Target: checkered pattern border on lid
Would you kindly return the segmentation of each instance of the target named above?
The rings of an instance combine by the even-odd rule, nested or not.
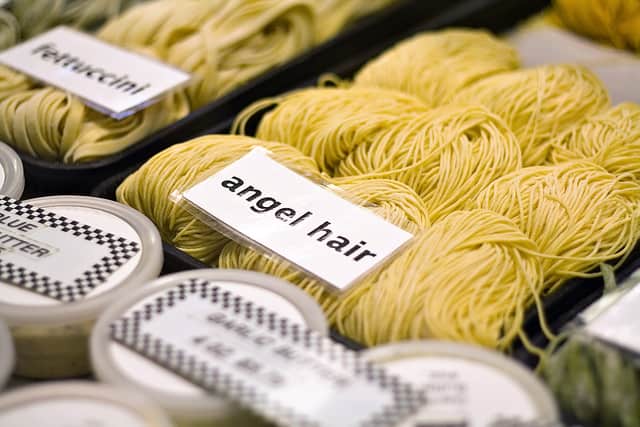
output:
[[[388,374],[384,368],[364,360],[355,352],[310,329],[290,321],[251,302],[222,289],[207,280],[190,279],[163,292],[143,305],[128,311],[110,325],[110,335],[113,340],[208,391],[225,395],[241,403],[266,417],[283,425],[303,427],[317,427],[318,423],[295,412],[295,408],[282,406],[270,400],[268,395],[256,391],[251,385],[222,372],[217,366],[190,354],[187,349],[177,348],[159,336],[153,336],[144,332],[144,323],[151,321],[181,302],[189,295],[196,295],[210,302],[212,307],[245,322],[251,326],[276,334],[283,342],[321,357],[324,362],[344,368],[353,375],[382,390],[389,391],[393,397],[393,405],[379,409],[363,427],[392,427],[403,419],[415,413],[426,404],[425,392],[414,390],[411,386]]]
[[[140,251],[140,245],[137,243],[65,217],[57,215],[53,212],[24,203],[5,196],[0,196],[0,210],[69,234],[77,238],[81,238],[99,245],[108,247],[110,253],[94,264],[71,283],[63,283],[50,277],[3,260],[0,254],[0,280],[11,284],[66,303],[80,300],[98,286],[106,281],[110,275],[132,258]]]

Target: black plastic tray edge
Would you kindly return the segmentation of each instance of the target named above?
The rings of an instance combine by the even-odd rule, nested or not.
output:
[[[382,43],[385,38],[395,39],[394,35],[426,16],[437,13],[446,8],[465,1],[461,0],[405,0],[377,13],[361,19],[333,38],[272,69],[235,90],[190,114],[186,117],[148,136],[120,153],[98,161],[72,165],[39,159],[24,153],[19,153],[24,165],[27,182],[27,194],[32,196],[63,192],[71,194],[84,194],[103,179],[128,166],[141,161],[169,146],[200,134],[213,123],[218,123],[236,115],[243,107],[254,100],[280,93],[343,60],[353,54],[355,50],[364,49],[371,44]]]
[[[602,296],[605,285],[600,277],[586,279],[578,278],[569,281],[552,294],[543,297],[543,306],[548,324],[553,331],[558,332],[588,306]],[[169,244],[164,243],[165,263],[163,274],[193,269],[210,267],[200,261],[193,258]],[[549,343],[540,329],[537,312],[533,307],[527,311],[524,322],[524,329],[532,343],[540,347],[545,346]],[[139,166],[135,166],[103,182],[92,190],[92,196],[115,200],[115,191],[119,184]],[[626,261],[616,272],[616,280],[620,283],[632,274],[636,269],[640,268],[640,244],[639,242],[629,255]],[[535,367],[538,361],[536,357],[528,352],[517,340],[512,349],[512,356],[531,367]],[[363,345],[332,331],[333,335],[351,348],[362,349]]]

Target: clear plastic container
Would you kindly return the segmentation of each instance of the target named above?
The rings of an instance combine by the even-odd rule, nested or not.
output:
[[[25,183],[23,168],[22,162],[17,154],[7,145],[0,142],[0,195],[8,196],[15,199],[19,199],[22,195],[24,189]]]
[[[427,425],[464,425],[468,427],[485,427],[491,425],[527,425],[535,420],[542,425],[556,425],[559,416],[555,402],[550,392],[534,374],[513,360],[499,353],[471,345],[441,341],[410,341],[378,347],[363,352],[363,357],[367,360],[382,364],[393,374],[417,387],[425,389],[429,404],[415,416],[400,425],[406,427],[423,424]]]
[[[263,425],[264,422],[226,399],[210,394],[186,380],[110,339],[110,324],[131,308],[152,299],[159,293],[174,287],[190,279],[203,279],[257,304],[326,335],[328,329],[325,317],[321,309],[313,299],[292,284],[272,276],[249,271],[214,269],[200,269],[165,276],[150,283],[146,289],[139,291],[114,305],[101,316],[94,329],[91,339],[91,356],[96,375],[100,380],[117,385],[135,389],[159,403],[172,417],[177,426],[232,426],[236,427]]]
[[[82,299],[67,303],[6,283],[0,283],[0,317],[5,319],[12,333],[16,350],[15,374],[29,378],[68,378],[90,374],[88,339],[95,320],[108,305],[135,290],[159,275],[163,259],[161,237],[152,222],[135,210],[113,201],[81,196],[53,196],[29,200],[29,204],[49,210],[55,213],[138,243],[142,249],[135,256]]]
[[[95,383],[73,381],[23,387],[0,396],[0,425],[4,427],[71,427],[172,427],[172,423],[166,414],[152,402],[142,396],[129,391]]]
[[[0,390],[2,390],[6,384],[12,372],[15,359],[13,342],[8,328],[4,322],[0,319]]]

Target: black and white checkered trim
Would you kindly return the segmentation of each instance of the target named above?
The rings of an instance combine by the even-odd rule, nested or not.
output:
[[[228,374],[224,374],[217,366],[188,353],[186,349],[176,348],[159,337],[143,332],[144,323],[150,321],[181,302],[189,295],[197,295],[211,303],[212,307],[232,315],[254,327],[277,335],[280,339],[294,348],[310,351],[328,365],[339,365],[357,378],[363,379],[377,388],[391,392],[394,401],[392,405],[378,410],[368,423],[363,423],[361,427],[378,427],[393,426],[403,419],[415,413],[427,403],[424,392],[415,390],[394,376],[389,375],[384,368],[362,359],[357,353],[338,344],[312,330],[291,322],[286,318],[222,289],[207,280],[192,279],[167,290],[139,308],[133,309],[111,324],[111,338],[156,363],[209,391],[225,395],[253,409],[267,418],[284,425],[307,427],[316,427],[318,423],[296,413],[294,408],[281,406],[269,399],[268,395],[259,393],[249,385]]]
[[[85,224],[55,214],[42,208],[38,208],[2,195],[0,199],[0,210],[13,214],[48,227],[54,228],[99,245],[106,245],[109,249],[109,254],[93,265],[71,283],[62,283],[38,272],[29,271],[13,263],[2,260],[0,255],[0,280],[63,302],[72,302],[81,299],[99,285],[107,280],[110,275],[132,258],[141,250],[139,244],[103,231]]]

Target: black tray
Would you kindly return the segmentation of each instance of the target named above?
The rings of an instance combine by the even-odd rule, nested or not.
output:
[[[462,3],[417,26],[406,31],[397,37],[363,51],[332,67],[328,70],[347,79],[367,61],[387,48],[398,40],[420,31],[431,30],[448,26],[485,27],[498,32],[511,28],[520,21],[543,9],[549,2],[545,0],[526,1],[508,0],[476,0]],[[575,279],[567,283],[552,294],[544,297],[543,301],[547,322],[553,331],[558,331],[575,317],[579,313],[602,295],[604,287],[601,277],[591,279]],[[166,244],[165,263],[175,271],[203,267],[202,263]],[[539,327],[539,319],[536,311],[532,308],[526,315],[524,329],[532,342],[539,347],[546,346],[547,340]],[[115,190],[122,180],[137,167],[131,168],[110,178],[94,189],[93,196],[115,199]],[[634,249],[623,266],[616,273],[617,280],[622,281],[640,266],[640,243]],[[521,342],[516,341],[512,349],[513,356],[530,366],[535,366],[538,361],[536,357],[527,352]],[[228,133],[233,118],[229,117],[209,128],[205,133]],[[321,72],[299,85],[293,85],[288,88],[314,85]],[[260,117],[259,113],[249,124],[249,129],[257,124]]]
[[[158,131],[119,153],[97,161],[81,164],[66,164],[38,159],[20,152],[24,164],[27,186],[26,197],[59,193],[76,194],[86,194],[101,181],[131,165],[142,161],[169,146],[203,133],[213,124],[219,123],[235,116],[241,109],[254,100],[279,94],[323,71],[331,69],[334,65],[372,45],[378,44],[388,39],[393,39],[407,27],[418,24],[422,20],[458,3],[463,0],[404,0],[370,16],[361,19],[330,40],[267,72],[228,94],[193,112],[186,117]]]
[[[558,332],[588,306],[602,296],[604,288],[603,280],[598,277],[587,279],[577,278],[569,281],[552,294],[543,297],[543,305],[547,322],[552,331]],[[164,243],[164,250],[165,262],[163,270],[163,274],[199,268],[207,268],[207,265],[177,249],[170,244]],[[535,308],[530,308],[525,316],[524,329],[532,343],[541,348],[547,345],[548,341],[542,332],[540,327],[538,314]],[[93,190],[92,196],[115,200],[115,191],[122,181],[131,173],[136,170],[137,166],[129,169],[103,182]],[[625,262],[616,272],[616,278],[619,284],[632,274],[636,269],[640,268],[640,242],[633,250]],[[532,368],[537,365],[539,359],[526,350],[520,341],[516,340],[511,351],[514,357]],[[363,345],[332,331],[332,337],[353,349],[363,349]]]

